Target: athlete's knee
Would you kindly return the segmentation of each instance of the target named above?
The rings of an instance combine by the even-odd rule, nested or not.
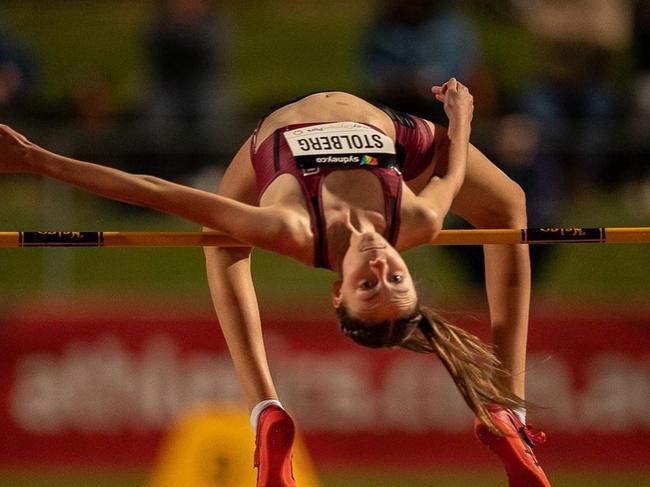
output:
[[[206,262],[208,265],[213,264],[229,265],[237,261],[249,258],[252,251],[252,247],[204,247],[203,249]]]
[[[509,227],[524,228],[527,224],[526,194],[524,190],[520,185],[513,181],[512,181],[505,196],[505,200],[503,213],[504,223]]]
[[[493,200],[489,206],[480,216],[481,221],[473,222],[481,227],[492,228],[525,228],[527,224],[526,195],[522,187],[512,180],[508,180],[508,182],[501,190],[497,199]]]

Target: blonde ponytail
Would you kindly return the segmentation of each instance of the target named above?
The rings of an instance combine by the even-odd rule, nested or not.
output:
[[[422,316],[417,328],[400,346],[419,353],[435,353],[439,358],[452,377],[463,398],[479,420],[498,435],[502,435],[489,413],[488,404],[494,404],[507,408],[516,408],[529,407],[528,403],[514,394],[504,384],[504,378],[509,375],[502,367],[500,362],[491,350],[479,338],[452,324],[431,308],[421,307],[420,312]]]

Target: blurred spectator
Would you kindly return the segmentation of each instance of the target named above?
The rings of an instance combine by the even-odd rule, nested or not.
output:
[[[158,175],[173,179],[195,172],[205,166],[213,163],[225,135],[223,129],[226,124],[218,122],[229,118],[228,99],[223,81],[223,62],[222,55],[224,34],[218,19],[215,3],[208,0],[167,0],[158,3],[160,9],[148,35],[147,46],[151,62],[152,83],[151,92],[144,114],[150,143],[154,153],[154,159],[147,161],[148,169]]]
[[[607,175],[612,163],[613,141],[617,119],[622,115],[622,91],[618,89],[611,69],[614,59],[627,46],[629,35],[629,2],[625,0],[541,0],[532,2],[514,1],[520,9],[522,21],[539,39],[541,46],[538,77],[524,90],[520,109],[535,122],[539,144],[533,154],[533,163],[539,166],[538,172],[559,177],[547,181],[546,186],[562,193],[591,188],[595,184],[604,184],[611,180]],[[546,195],[556,200],[556,195]]]
[[[103,127],[114,119],[117,114],[117,109],[111,84],[105,76],[98,72],[90,70],[85,72],[77,77],[74,81],[71,94],[73,107],[83,125],[91,132],[101,131]]]
[[[521,111],[521,95],[536,77],[534,72],[536,68],[535,62],[536,42],[532,35],[522,24],[516,2],[500,0],[474,0],[472,13],[475,18],[480,19],[486,61],[493,71],[497,89],[497,100],[495,110],[489,114],[489,118],[476,116],[473,126],[472,139],[495,163],[503,168],[508,175],[522,186],[528,195],[528,214],[531,225],[557,224],[558,202],[563,196],[552,192],[559,178],[555,164],[546,165],[536,159],[540,156],[541,135],[536,120]]]
[[[650,165],[648,161],[650,154],[650,143],[648,139],[650,132],[650,0],[636,0],[633,15],[633,32],[632,55],[633,66],[632,83],[632,97],[630,123],[630,142],[631,158],[626,189],[628,206],[632,212],[647,218],[650,214]]]
[[[556,226],[561,219],[565,202],[578,190],[590,189],[594,184],[603,184],[613,161],[616,122],[622,115],[622,94],[611,72],[613,60],[626,46],[629,34],[629,21],[624,0],[577,0],[566,2],[562,0],[513,1],[481,0],[480,8],[492,10],[491,17],[511,22],[513,17],[534,36],[530,46],[538,48],[526,54],[533,60],[531,76],[523,77],[523,85],[513,93],[502,92],[505,100],[500,103],[505,114],[494,124],[492,155],[505,172],[523,187],[527,194],[528,222],[529,227]],[[552,246],[532,246],[530,250],[535,279],[543,275],[544,263],[555,250]],[[474,257],[474,274],[479,276],[480,260]]]
[[[642,121],[646,123],[650,122],[650,0],[637,0],[634,11],[633,24],[633,41],[632,45],[633,63],[633,112],[640,117]],[[649,130],[643,130],[647,134]],[[650,129],[646,124],[646,129]]]
[[[74,125],[74,138],[70,142],[74,145],[68,149],[79,159],[119,165],[118,155],[120,147],[124,147],[125,143],[124,137],[117,137],[118,124],[122,119],[115,98],[114,87],[108,77],[93,67],[83,67],[70,80],[68,90],[69,90],[66,111]]]
[[[456,3],[443,0],[384,0],[377,19],[369,26],[363,42],[363,55],[362,64],[366,80],[373,90],[373,95],[391,107],[440,122],[445,119],[439,103],[435,102],[430,93],[431,86],[445,81],[453,76],[472,86],[471,80],[476,77],[480,67],[480,48],[475,30],[471,22],[458,8]],[[477,104],[482,99],[473,87]]]
[[[635,71],[646,76],[650,74],[650,1],[646,0],[636,0],[633,15],[633,54]]]
[[[33,55],[13,37],[3,22],[0,19],[0,113],[3,117],[20,116],[20,112],[30,96],[35,80],[35,63]]]

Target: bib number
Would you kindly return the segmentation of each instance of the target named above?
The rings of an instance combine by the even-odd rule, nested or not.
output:
[[[337,122],[305,127],[284,132],[284,136],[299,167],[310,172],[319,167],[354,167],[365,166],[396,167],[396,162],[394,141],[384,134],[366,125],[354,122]]]

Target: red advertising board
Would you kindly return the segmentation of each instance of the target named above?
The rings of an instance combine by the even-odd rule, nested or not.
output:
[[[113,307],[98,303],[73,307],[31,306],[0,316],[0,465],[85,464],[132,467],[150,465],[167,430],[182,413],[200,403],[229,404],[240,402],[240,390],[216,320],[208,308],[173,310],[151,306]],[[265,335],[273,373],[283,403],[293,413],[317,466],[348,465],[352,457],[356,464],[423,468],[468,462],[494,464],[492,457],[478,445],[471,432],[472,417],[437,358],[400,350],[371,350],[356,346],[338,333],[335,322],[327,314],[302,317],[292,313],[264,318]],[[641,311],[582,312],[547,308],[533,312],[529,337],[528,398],[542,407],[531,418],[550,438],[538,455],[548,467],[609,465],[650,469],[650,315]],[[484,338],[488,336],[486,321],[459,317],[458,323]]]

